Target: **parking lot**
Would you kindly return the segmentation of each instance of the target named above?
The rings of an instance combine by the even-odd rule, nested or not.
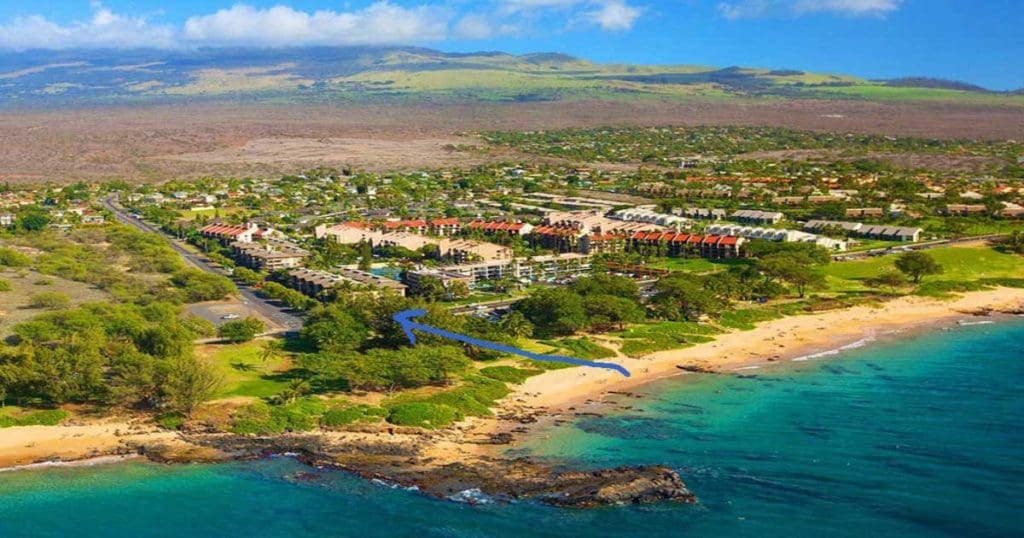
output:
[[[209,302],[192,304],[187,306],[187,311],[212,323],[218,327],[232,320],[243,319],[251,316],[263,320],[269,331],[276,327],[272,324],[254,308],[251,305],[239,300],[231,300],[227,301]]]

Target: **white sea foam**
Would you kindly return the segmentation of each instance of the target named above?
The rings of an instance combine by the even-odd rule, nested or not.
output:
[[[754,370],[762,368],[759,366],[753,365],[755,366],[751,366],[739,367],[733,369],[734,371],[743,370]]]
[[[803,356],[792,359],[794,361],[801,362],[840,354],[842,352],[860,348],[870,344],[876,340],[876,336],[872,335],[837,348]]]
[[[58,460],[41,462],[5,468],[0,468],[0,473],[9,472],[50,468],[73,467],[85,467],[109,464],[121,462],[130,459],[138,458],[138,455],[114,455],[110,456],[104,456],[79,460],[65,461]]]
[[[375,478],[370,480],[372,483],[392,489],[401,489],[414,492],[419,491],[419,487],[415,485],[407,487],[395,482],[381,479]]]
[[[449,500],[471,504],[490,504],[494,502],[492,498],[483,493],[479,488],[473,488],[464,490],[449,496]]]
[[[995,322],[991,320],[973,321],[960,320],[956,323],[961,326],[987,325],[994,324]]]

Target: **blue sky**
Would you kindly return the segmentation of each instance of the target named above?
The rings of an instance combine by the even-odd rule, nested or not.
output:
[[[400,0],[174,0],[67,0],[46,2],[7,0],[0,2],[0,49],[103,47],[296,46],[313,45],[402,44],[427,46],[448,51],[500,50],[514,53],[558,51],[601,62],[730,65],[799,69],[882,78],[915,75],[965,80],[995,89],[1024,88],[1024,1],[1020,0]]]

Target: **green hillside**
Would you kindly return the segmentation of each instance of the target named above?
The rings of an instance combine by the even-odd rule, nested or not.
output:
[[[583,98],[619,99],[666,98],[806,98],[965,102],[975,104],[1024,106],[1024,95],[983,91],[968,85],[910,78],[889,82],[870,81],[852,76],[751,68],[686,65],[669,66],[601,64],[556,53],[513,55],[498,52],[455,54],[426,49],[357,47],[267,50],[215,49],[188,52],[158,51],[40,51],[0,54],[0,101],[8,106],[61,104],[71,102],[126,103],[175,100],[255,98],[273,100],[349,101],[386,100],[544,101]]]

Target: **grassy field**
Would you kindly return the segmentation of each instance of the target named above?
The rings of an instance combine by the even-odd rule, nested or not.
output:
[[[1012,254],[1001,253],[989,247],[945,247],[927,251],[944,269],[943,274],[926,277],[925,282],[945,282],[962,283],[984,279],[1013,278],[1024,278],[1024,257]],[[861,260],[830,264],[825,270],[828,281],[828,291],[840,293],[862,292],[868,289],[864,284],[864,280],[895,269],[894,262],[898,256],[891,255]]]
[[[286,372],[291,360],[286,356],[280,355],[265,363],[262,358],[262,342],[255,341],[241,344],[200,346],[196,349],[197,356],[210,362],[218,368],[223,378],[223,384],[217,398],[243,397],[267,398],[280,393],[287,387],[291,378]]]
[[[15,325],[33,318],[40,314],[44,310],[29,308],[32,295],[43,292],[60,292],[70,299],[69,308],[87,302],[97,302],[111,299],[108,294],[88,284],[76,282],[53,276],[44,275],[27,269],[8,270],[0,269],[0,279],[10,283],[10,291],[0,291],[0,338],[7,336]]]
[[[672,349],[678,349],[713,340],[713,335],[720,333],[718,329],[710,325],[700,324],[693,322],[676,322],[667,321],[663,322],[640,324],[616,334],[624,340],[621,352],[631,357],[640,357],[654,352]]]
[[[7,406],[0,409],[0,428],[22,426],[55,426],[70,416],[69,412],[59,409],[30,409],[13,406]]]

